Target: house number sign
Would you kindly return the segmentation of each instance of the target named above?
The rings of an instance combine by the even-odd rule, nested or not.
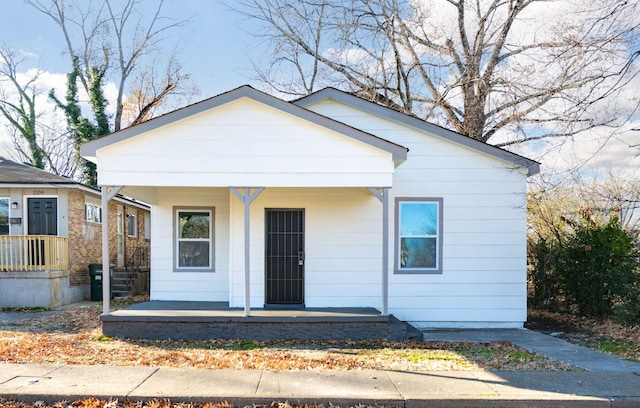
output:
[[[38,189],[40,190],[33,190],[32,193],[34,195],[43,195],[45,194],[44,190]]]

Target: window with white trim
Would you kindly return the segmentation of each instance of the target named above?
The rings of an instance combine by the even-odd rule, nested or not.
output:
[[[85,208],[86,220],[90,222],[101,223],[102,221],[102,210],[101,206],[89,203],[85,203]]]
[[[214,228],[214,209],[188,208],[175,209],[175,271],[213,271],[214,267],[214,238],[213,234]]]
[[[9,198],[0,198],[0,235],[9,235]]]
[[[395,273],[399,274],[442,273],[442,198],[396,198],[395,208],[396,236],[395,248],[396,252],[395,265]]]
[[[129,213],[127,215],[127,235],[130,237],[137,237],[137,216],[133,214]]]

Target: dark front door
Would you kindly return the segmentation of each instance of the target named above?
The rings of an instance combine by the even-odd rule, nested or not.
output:
[[[304,209],[266,209],[265,215],[266,231],[265,256],[266,265],[265,300],[266,305],[304,305]]]
[[[28,235],[57,235],[57,198],[27,198],[28,218]],[[34,238],[29,240],[29,261],[31,265],[45,265],[45,243],[43,239]]]
[[[57,235],[57,198],[28,198],[28,235]]]

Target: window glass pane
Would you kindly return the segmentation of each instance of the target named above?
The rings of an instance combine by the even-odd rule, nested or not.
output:
[[[151,238],[150,229],[150,216],[149,214],[145,214],[144,217],[144,231],[145,239],[149,239]]]
[[[178,217],[178,238],[195,238],[208,239],[210,236],[210,214],[207,212],[186,212],[180,211]]]
[[[136,237],[137,233],[137,225],[136,216],[131,214],[127,214],[127,220],[128,236]]]
[[[442,200],[437,198],[433,199],[410,198],[410,199],[396,201],[397,220],[396,253],[396,272],[402,273],[403,269],[407,273],[440,273],[442,269],[441,263],[442,239],[440,235],[442,231],[441,220],[441,210]]]
[[[9,235],[9,199],[0,199],[0,235]]]
[[[209,267],[209,241],[181,241],[178,243],[179,249],[179,267],[186,267],[190,266],[197,267]]]
[[[400,234],[403,236],[412,236],[437,235],[437,203],[401,203],[400,213],[401,212],[400,220],[401,222],[400,229]]]
[[[401,238],[401,267],[406,268],[436,268],[437,265],[436,260],[437,256],[436,247],[436,238]]]

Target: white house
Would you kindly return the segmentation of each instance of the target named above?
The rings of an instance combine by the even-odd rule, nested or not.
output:
[[[222,301],[251,313],[251,308],[288,307],[372,307],[420,327],[521,327],[526,318],[526,179],[540,168],[536,162],[332,88],[326,89],[290,103],[244,86],[82,145],[82,155],[97,164],[105,199],[118,192],[151,204],[151,300]]]

